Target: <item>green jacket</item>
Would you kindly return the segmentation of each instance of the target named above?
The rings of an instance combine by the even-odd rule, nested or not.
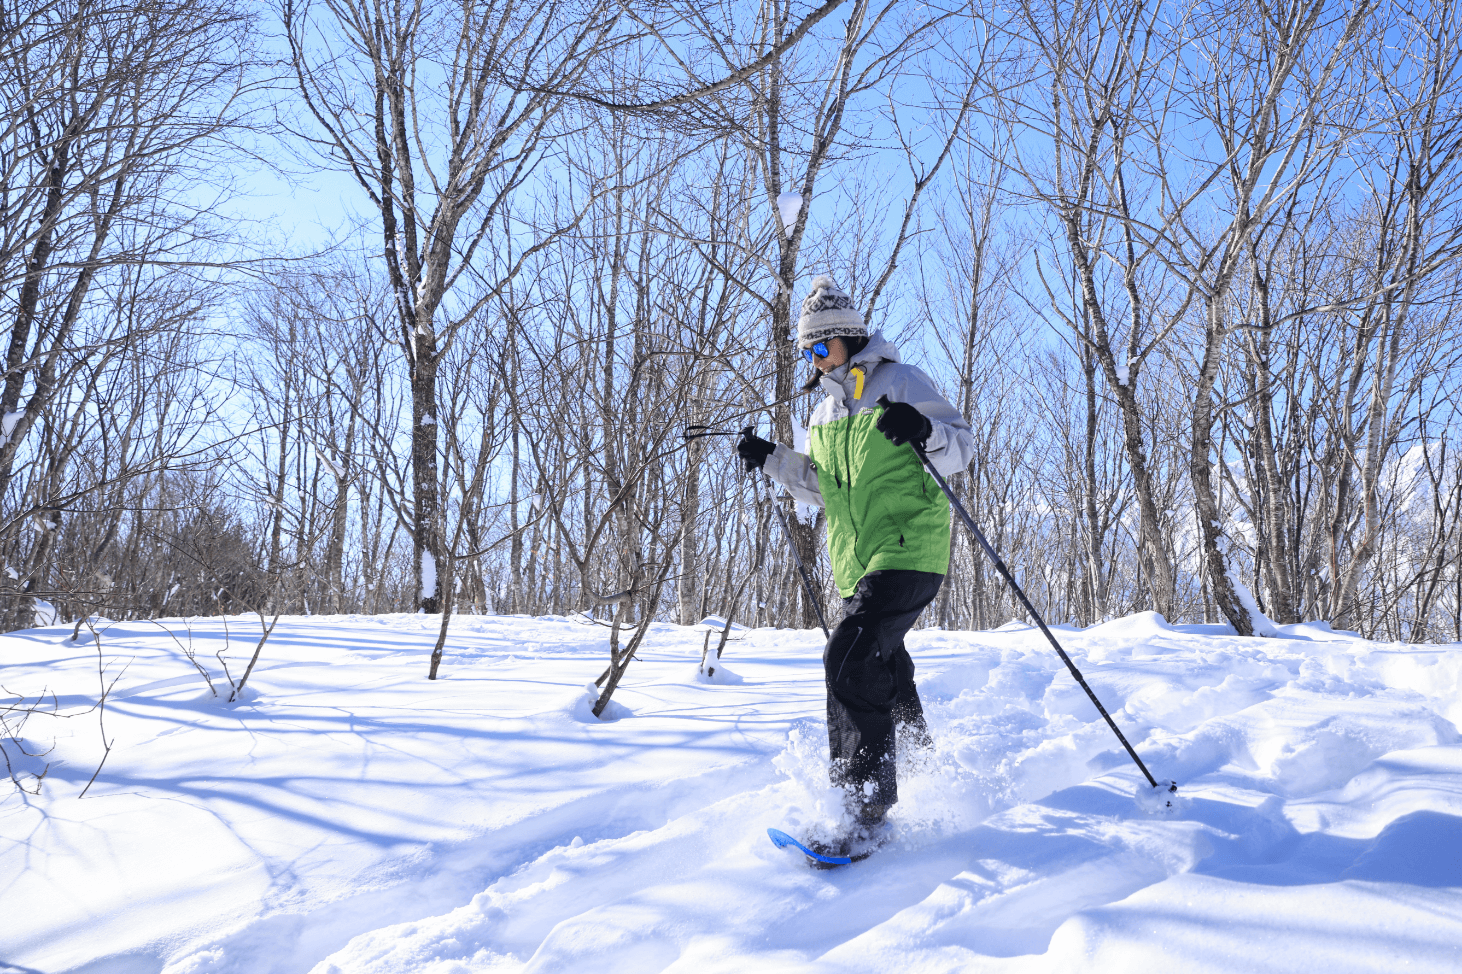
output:
[[[763,469],[802,502],[826,508],[828,543],[835,578],[842,598],[851,597],[859,580],[871,570],[904,569],[946,574],[950,558],[950,512],[948,500],[908,444],[896,447],[874,426],[883,409],[875,404],[881,396],[913,405],[930,420],[933,428],[925,450],[937,470],[945,476],[966,468],[973,456],[973,439],[968,422],[936,392],[929,377],[917,368],[900,363],[896,348],[875,332],[868,345],[847,364],[823,377],[821,383],[828,396],[810,420],[806,455],[780,444]]]

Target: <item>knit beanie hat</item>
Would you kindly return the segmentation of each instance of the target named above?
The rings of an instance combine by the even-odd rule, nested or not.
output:
[[[819,275],[813,279],[811,292],[803,301],[798,322],[798,345],[805,349],[825,339],[838,336],[867,337],[867,329],[862,315],[847,294],[838,288],[829,276]]]

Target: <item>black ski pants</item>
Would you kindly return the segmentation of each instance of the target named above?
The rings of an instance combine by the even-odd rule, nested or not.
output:
[[[845,616],[829,637],[824,655],[832,783],[846,787],[862,803],[892,805],[897,801],[895,727],[902,722],[920,739],[927,742],[927,728],[914,680],[915,667],[904,645],[904,637],[922,611],[938,594],[944,575],[910,570],[892,569],[867,573],[857,584],[854,594],[845,600]]]

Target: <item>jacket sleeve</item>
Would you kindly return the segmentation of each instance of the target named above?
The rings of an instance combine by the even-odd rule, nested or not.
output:
[[[933,466],[944,476],[967,470],[974,457],[975,443],[969,422],[938,392],[927,375],[913,366],[906,366],[901,389],[895,388],[891,399],[910,403],[931,421],[932,431],[925,445],[925,452]]]
[[[768,457],[762,468],[768,476],[785,486],[797,501],[808,505],[825,506],[818,484],[817,474],[810,459],[782,444],[778,444],[773,454]]]

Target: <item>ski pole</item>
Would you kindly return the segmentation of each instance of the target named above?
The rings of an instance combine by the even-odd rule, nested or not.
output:
[[[925,469],[936,481],[965,525],[977,540],[1012,591],[1030,615],[1095,706],[1134,762],[1154,789],[1159,785],[1092,690],[1075,664],[1058,642],[999,555],[987,540],[961,502],[955,495],[944,478],[935,468],[920,444],[909,442]],[[881,396],[877,403],[886,409],[892,404],[886,396]],[[1169,792],[1176,792],[1177,785],[1174,781],[1169,788]]]
[[[799,553],[787,518],[776,501],[773,490],[770,500],[772,507],[780,521],[797,569],[800,575],[810,603],[813,607],[826,638],[830,638],[830,632],[809,575]],[[741,431],[743,435],[754,434],[754,427],[748,426]],[[767,476],[763,470],[763,477]]]

